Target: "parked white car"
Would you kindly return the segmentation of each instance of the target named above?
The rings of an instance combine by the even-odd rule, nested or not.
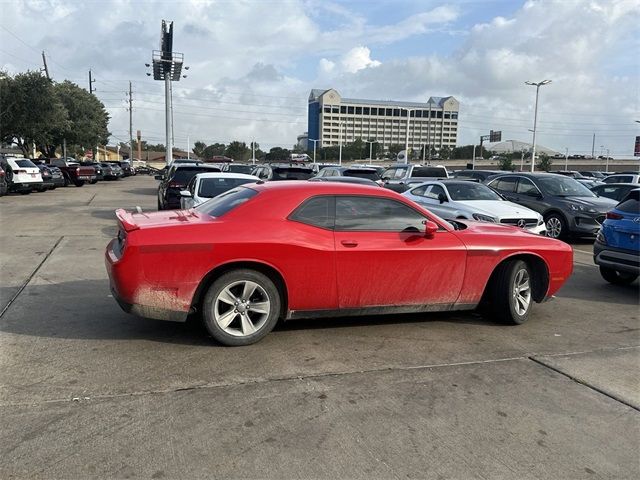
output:
[[[466,180],[446,180],[442,181],[428,181],[412,188],[402,194],[446,220],[465,219],[515,226],[526,229],[535,234],[546,235],[546,227],[542,215],[535,211],[506,200],[486,185]]]
[[[240,185],[260,181],[257,176],[237,173],[216,172],[214,173],[199,173],[192,178],[185,190],[180,191],[180,204],[182,209],[187,209],[192,208],[216,196]]]
[[[0,163],[5,172],[7,182],[9,191],[16,191],[25,194],[30,193],[33,189],[37,189],[42,185],[43,181],[40,169],[29,159],[13,157],[3,157],[0,161]]]

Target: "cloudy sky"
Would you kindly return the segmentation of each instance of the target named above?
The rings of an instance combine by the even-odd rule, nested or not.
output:
[[[174,51],[184,52],[187,77],[174,85],[174,118],[176,146],[186,147],[187,137],[207,143],[256,140],[264,149],[276,146],[292,147],[297,135],[307,130],[307,98],[311,88],[335,88],[345,97],[426,102],[429,96],[454,95],[461,103],[459,145],[471,143],[490,130],[502,130],[503,138],[530,141],[535,90],[523,82],[550,79],[554,82],[541,88],[539,115],[539,143],[563,152],[591,153],[592,135],[596,132],[596,154],[607,148],[616,156],[631,156],[635,137],[640,131],[640,66],[640,0],[463,0],[446,2],[435,0],[230,0],[182,1],[0,0],[0,67],[13,73],[41,67],[41,51],[45,49],[53,80],[69,79],[87,88],[89,68],[93,72],[97,94],[111,112],[112,143],[128,140],[127,81],[133,82],[134,125],[150,143],[164,143],[164,91],[162,82],[154,82],[146,73],[152,50],[159,47],[161,19],[174,21]]]

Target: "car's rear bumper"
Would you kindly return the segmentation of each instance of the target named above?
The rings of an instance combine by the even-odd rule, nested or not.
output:
[[[604,244],[598,241],[594,242],[594,261],[597,265],[618,271],[631,273],[640,275],[640,253],[630,250],[613,247]]]
[[[9,189],[12,191],[29,191],[37,188],[43,185],[43,181],[35,181],[33,182],[14,182],[10,184]]]
[[[105,254],[105,266],[110,280],[110,289],[115,300],[125,312],[147,318],[178,322],[185,322],[189,313],[189,308],[185,306],[186,310],[179,310],[165,307],[178,306],[174,289],[166,289],[155,287],[146,282],[134,257],[125,259],[125,255],[117,254],[113,247],[115,239],[108,244]]]

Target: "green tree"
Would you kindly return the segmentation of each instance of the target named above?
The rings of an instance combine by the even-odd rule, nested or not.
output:
[[[202,156],[203,160],[211,160],[215,156],[221,156],[225,154],[226,149],[226,145],[222,143],[216,143],[207,146],[203,151]]]
[[[17,145],[22,151],[25,156],[29,156],[33,145],[41,146],[54,144],[55,140],[55,132],[67,130],[69,123],[68,114],[64,106],[56,94],[53,82],[42,76],[40,72],[28,71],[12,77],[5,73],[0,73],[0,140],[4,143]]]
[[[57,147],[61,147],[65,139],[68,144],[88,147],[107,144],[109,135],[108,126],[109,116],[103,104],[93,95],[69,81],[54,84],[55,95],[67,111],[68,121],[63,124],[63,128],[52,128],[53,136],[52,141],[40,148],[46,156],[53,157]]]
[[[451,151],[449,147],[448,146],[444,146],[440,149],[439,154],[439,158],[442,159],[449,159],[451,154]]]
[[[514,166],[510,155],[508,156],[502,156],[498,158],[497,164],[500,170],[508,171],[512,171],[514,170]]]
[[[399,144],[390,144],[388,152],[392,159],[394,159],[397,157],[398,153],[404,150],[404,146]]]
[[[197,157],[202,158],[204,154],[204,150],[205,150],[207,146],[204,142],[200,141],[196,141],[192,149],[192,153],[197,156]]]
[[[232,141],[227,147],[225,151],[225,155],[237,161],[244,161],[250,158],[251,154],[250,150],[247,146],[245,142],[236,141]]]
[[[280,147],[273,147],[266,155],[266,160],[272,162],[285,161],[289,161],[289,156],[291,152],[287,149],[284,149]]]
[[[541,170],[547,172],[551,170],[552,164],[552,159],[546,154],[542,153],[538,156],[539,160],[537,166],[538,170]]]

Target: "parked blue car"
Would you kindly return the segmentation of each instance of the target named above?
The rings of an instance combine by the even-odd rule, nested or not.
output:
[[[594,245],[594,262],[599,265],[601,274],[604,279],[613,284],[628,284],[634,281],[640,274],[640,188],[630,191],[615,208],[606,214],[606,219],[597,235]]]

